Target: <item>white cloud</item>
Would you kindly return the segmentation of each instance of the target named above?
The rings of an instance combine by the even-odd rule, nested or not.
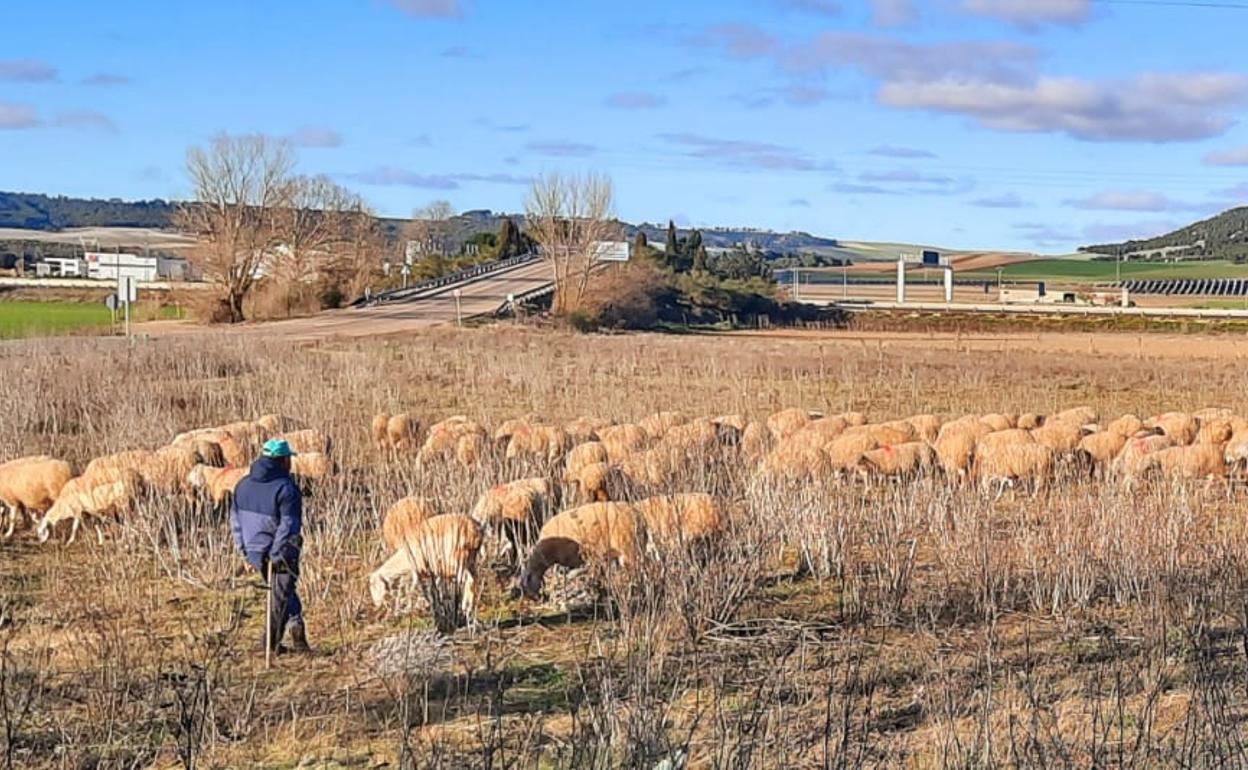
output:
[[[1248,146],[1228,150],[1213,152],[1205,156],[1204,161],[1206,165],[1217,166],[1248,166]]]
[[[96,111],[88,110],[78,110],[58,114],[52,123],[58,127],[77,129],[91,129],[111,132],[116,130],[114,123],[105,115]]]
[[[0,60],[0,81],[27,82],[42,82],[54,80],[58,77],[58,70],[45,63],[28,59],[18,59],[14,60]]]
[[[10,130],[31,128],[39,125],[39,119],[36,110],[30,105],[0,102],[0,130]]]
[[[1044,24],[1075,25],[1082,23],[1089,18],[1092,6],[1091,0],[963,0],[962,6],[965,11],[971,14],[995,18],[1025,28],[1035,28]]]

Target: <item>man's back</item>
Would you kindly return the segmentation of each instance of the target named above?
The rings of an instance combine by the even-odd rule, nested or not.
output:
[[[301,542],[302,496],[284,464],[276,458],[262,457],[251,466],[250,474],[240,482],[235,490],[231,522],[236,545],[252,562],[267,558],[294,561],[297,557]]]

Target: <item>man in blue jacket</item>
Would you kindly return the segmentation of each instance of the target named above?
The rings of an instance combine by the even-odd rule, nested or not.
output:
[[[290,474],[291,460],[294,454],[286,440],[274,439],[264,443],[259,459],[251,465],[249,475],[236,486],[231,513],[231,525],[235,544],[250,566],[263,577],[272,563],[271,604],[269,608],[271,636],[261,643],[275,652],[286,651],[280,645],[286,630],[290,632],[291,647],[300,653],[309,651],[303,619],[301,602],[296,592],[301,547],[302,494]]]

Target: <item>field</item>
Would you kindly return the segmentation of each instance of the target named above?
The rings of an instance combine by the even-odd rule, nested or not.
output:
[[[174,495],[153,495],[96,541],[39,544],[28,530],[0,545],[0,767],[596,767],[1199,767],[1248,765],[1243,726],[1248,688],[1248,536],[1241,488],[1161,479],[1132,487],[1065,467],[1046,490],[1004,492],[930,476],[902,483],[774,479],[731,448],[697,454],[647,491],[712,491],[736,503],[729,535],[707,563],[679,552],[605,577],[608,597],[576,602],[586,577],[549,577],[546,602],[514,598],[511,578],[490,558],[476,627],[438,640],[425,613],[406,604],[372,607],[365,577],[387,557],[377,535],[383,510],[404,494],[425,494],[447,511],[466,512],[480,493],[501,481],[557,471],[537,461],[486,456],[476,468],[384,456],[372,446],[368,420],[378,411],[408,410],[427,423],[460,413],[494,427],[507,417],[534,414],[556,422],[589,415],[625,422],[662,410],[762,418],[784,407],[863,412],[874,422],[923,413],[1051,412],[1086,404],[1106,418],[1221,405],[1248,415],[1248,376],[1239,339],[1063,335],[974,336],[775,334],[725,336],[586,336],[508,328],[433,330],[390,342],[279,344],[260,335],[182,335],[129,346],[120,340],[58,339],[0,344],[0,390],[34,395],[0,414],[0,458],[48,452],[81,466],[105,452],[160,446],[182,430],[280,411],[330,434],[340,472],[313,488],[307,500],[302,590],[314,657],[280,656],[267,672],[255,647],[263,623],[262,590],[240,573],[223,515]]]
[[[112,314],[102,303],[22,301],[0,301],[0,339],[8,339],[73,333],[93,329],[103,329],[112,325]],[[132,321],[179,318],[181,314],[176,307],[138,304],[132,310]]]
[[[1043,280],[1057,283],[1102,282],[1115,280],[1118,267],[1113,260],[1037,260],[1010,265],[1002,268],[1002,277],[1007,280],[1026,281]],[[1230,262],[1217,260],[1181,263],[1123,262],[1120,267],[1122,280],[1145,279],[1196,279],[1219,278],[1248,278],[1248,265],[1237,265]],[[959,272],[958,278],[996,279],[996,270]]]

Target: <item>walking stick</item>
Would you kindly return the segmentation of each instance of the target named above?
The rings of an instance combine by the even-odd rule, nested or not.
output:
[[[264,642],[265,648],[265,669],[269,670],[271,666],[272,644],[271,645],[272,634],[273,594],[273,567],[271,558],[266,560],[267,578],[265,638]]]

